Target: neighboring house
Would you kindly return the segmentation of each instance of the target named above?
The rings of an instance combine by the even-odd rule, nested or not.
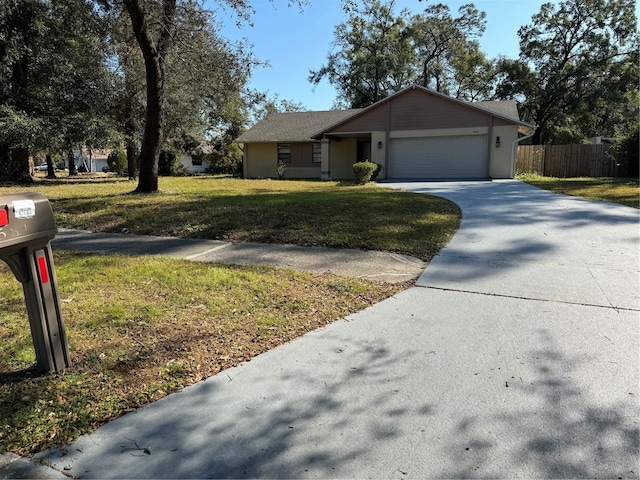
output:
[[[77,169],[82,166],[90,172],[102,172],[104,168],[108,166],[107,159],[112,150],[108,149],[92,149],[84,148],[81,150],[74,150],[75,164]],[[65,159],[65,166],[68,167],[68,163]]]
[[[520,135],[532,135],[536,127],[520,121],[515,101],[467,103],[419,86],[412,86],[363,109],[335,111],[276,113],[270,115],[236,139],[244,151],[243,170],[245,178],[278,177],[278,163],[285,164],[285,178],[353,179],[353,166],[355,162],[368,160],[384,166],[379,178],[402,179],[464,179],[513,178],[515,171],[515,148]]]
[[[202,173],[206,172],[210,165],[209,161],[203,159],[201,160],[197,160],[191,157],[191,155],[186,153],[182,153],[180,157],[180,162],[183,167],[190,173]]]

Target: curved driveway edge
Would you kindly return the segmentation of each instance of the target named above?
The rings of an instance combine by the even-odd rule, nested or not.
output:
[[[416,286],[369,308],[320,329],[112,422],[68,446],[38,456],[58,469],[85,478],[638,478],[640,373],[640,330],[637,298],[621,289],[615,296],[602,278],[630,282],[637,271],[638,211],[543,193],[515,182],[482,182],[470,184],[397,184],[388,186],[444,195],[462,205],[463,219],[461,231],[427,269]],[[573,269],[593,271],[593,285],[583,280],[579,289],[560,292],[574,283],[561,280]],[[534,293],[524,298],[516,283],[524,280]],[[544,264],[562,277],[550,284]],[[597,293],[585,303],[585,289]],[[529,230],[531,223],[539,225],[540,231]]]
[[[419,193],[426,193],[444,197],[458,204],[464,212],[460,228],[450,243],[437,255],[416,283],[421,286],[530,299],[543,300],[636,310],[640,310],[640,210],[624,206],[555,194],[517,181],[506,180],[490,182],[455,182],[409,183],[388,185]]]

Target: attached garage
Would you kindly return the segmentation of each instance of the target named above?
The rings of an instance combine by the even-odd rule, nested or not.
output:
[[[388,178],[397,179],[418,179],[429,180],[452,179],[484,179],[488,177],[487,164],[487,135],[474,135],[472,136],[451,136],[429,137],[399,138],[391,139],[390,144]]]

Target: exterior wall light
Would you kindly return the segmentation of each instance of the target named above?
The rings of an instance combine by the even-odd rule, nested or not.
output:
[[[500,137],[498,136],[497,135],[495,143],[495,147],[498,148],[500,147]]]
[[[382,141],[378,141],[377,146],[378,149],[382,149]]]

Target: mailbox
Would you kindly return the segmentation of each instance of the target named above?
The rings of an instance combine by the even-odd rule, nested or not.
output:
[[[57,232],[52,209],[48,200],[41,195],[33,193],[0,196],[0,259],[7,263],[18,281],[22,283],[36,356],[38,368],[41,372],[59,372],[70,365],[70,360],[65,330],[60,307],[60,302],[50,242],[55,236]]]

